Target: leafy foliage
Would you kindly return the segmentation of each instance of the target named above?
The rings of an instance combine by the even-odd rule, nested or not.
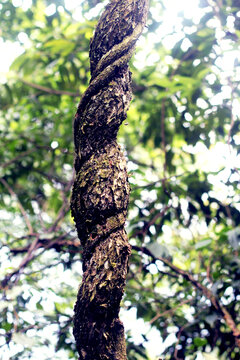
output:
[[[143,319],[145,324],[140,331],[142,340],[135,340],[133,331],[127,332],[129,360],[154,359],[154,353],[167,359],[196,359],[199,352],[207,359],[213,353],[217,359],[239,359],[239,351],[233,329],[228,320],[232,319],[239,332],[240,280],[239,241],[240,209],[239,204],[239,149],[240,140],[238,110],[240,65],[235,53],[239,45],[240,27],[239,5],[237,1],[201,1],[199,5],[198,17],[186,17],[179,13],[178,21],[170,30],[166,27],[167,1],[151,1],[148,30],[139,43],[132,65],[134,98],[128,114],[127,126],[122,127],[119,138],[128,156],[132,191],[129,212],[128,233],[133,249],[125,297],[123,303],[124,313],[135,311],[138,322]],[[34,0],[29,8],[26,1],[13,2],[7,0],[0,5],[1,36],[4,41],[21,42],[22,52],[12,64],[6,80],[0,86],[0,130],[2,146],[0,150],[1,256],[2,297],[0,319],[1,324],[0,343],[4,354],[12,359],[33,359],[41,354],[41,359],[76,357],[75,345],[71,333],[71,317],[81,273],[80,256],[81,251],[69,210],[69,199],[73,176],[73,158],[72,121],[79,98],[86,88],[89,80],[88,48],[89,42],[104,1],[85,1],[81,7],[70,9],[64,1]],[[163,345],[153,353],[146,350],[154,328],[163,340]],[[226,60],[231,66],[225,70]]]

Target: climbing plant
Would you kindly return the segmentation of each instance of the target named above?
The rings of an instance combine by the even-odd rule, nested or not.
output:
[[[239,77],[240,69],[238,57],[240,18],[238,1],[219,1],[203,0],[191,3],[192,8],[177,14],[177,3],[169,10],[169,1],[150,1],[147,26],[136,46],[136,51],[131,63],[133,99],[127,117],[119,131],[118,142],[126,156],[131,190],[126,229],[132,249],[121,315],[126,328],[128,359],[194,359],[198,358],[239,359],[239,305],[240,301],[239,238]],[[0,344],[3,357],[14,359],[38,358],[41,350],[41,359],[56,358],[74,358],[78,356],[72,332],[73,309],[82,275],[82,250],[69,209],[70,195],[74,177],[73,171],[74,149],[72,129],[73,120],[80,98],[86,90],[90,80],[89,43],[106,1],[85,1],[78,6],[62,1],[18,1],[3,1],[0,6],[1,43],[16,50],[16,56],[6,76],[1,75],[0,108],[0,133],[2,145],[0,149],[1,255],[1,281]]]

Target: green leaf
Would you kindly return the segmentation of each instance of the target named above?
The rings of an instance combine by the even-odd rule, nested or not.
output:
[[[197,338],[194,338],[194,345],[198,346],[196,347],[201,347],[207,344],[207,340],[199,337],[195,337]]]
[[[9,323],[5,322],[7,323],[2,323],[1,326],[1,328],[5,330],[7,332],[8,332],[13,328],[13,324]]]
[[[212,239],[207,239],[205,240],[200,241],[196,244],[195,245],[195,249],[198,250],[208,247],[208,245],[209,245],[212,243]]]
[[[23,54],[17,57],[13,62],[10,67],[10,70],[14,71],[15,70],[19,70],[23,65],[26,61],[28,57],[26,53],[23,53]]]
[[[64,56],[65,56],[71,53],[75,47],[75,43],[74,43],[71,41],[64,39],[60,39],[58,40],[53,40],[49,41],[44,44],[44,47],[49,49],[52,54],[59,53],[60,53]]]
[[[160,244],[156,242],[151,244],[150,244],[146,246],[149,251],[157,258],[158,257],[167,257],[169,256],[169,252],[167,248],[163,245]]]
[[[197,35],[201,37],[207,37],[213,35],[214,31],[213,29],[209,28],[204,28],[197,32]]]

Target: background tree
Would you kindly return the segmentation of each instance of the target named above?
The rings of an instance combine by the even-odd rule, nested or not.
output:
[[[127,350],[129,359],[154,359],[154,353],[169,359],[192,359],[213,356],[218,359],[239,358],[239,312],[240,295],[239,244],[239,94],[238,83],[240,70],[237,51],[239,44],[239,6],[237,1],[200,1],[197,14],[183,17],[180,13],[173,27],[166,27],[165,17],[170,22],[175,8],[168,12],[168,1],[151,1],[148,30],[139,42],[135,59],[131,65],[134,95],[126,126],[120,130],[119,139],[127,154],[130,174],[131,194],[127,230],[133,247],[125,296],[123,300],[123,317],[134,314],[141,321],[140,339],[132,330],[127,333]],[[19,42],[23,53],[12,64],[6,81],[1,84],[0,101],[1,161],[1,268],[2,288],[0,340],[2,355],[12,359],[38,358],[41,348],[41,359],[77,357],[71,326],[76,290],[80,281],[79,245],[69,210],[69,199],[73,176],[72,114],[89,81],[88,45],[104,2],[85,0],[80,8],[72,9],[65,2],[35,0],[30,7],[27,1],[1,2],[1,38],[6,42]],[[159,337],[156,348],[146,351],[156,333]],[[194,11],[195,2],[191,2],[191,15]],[[165,341],[159,348],[160,337]]]

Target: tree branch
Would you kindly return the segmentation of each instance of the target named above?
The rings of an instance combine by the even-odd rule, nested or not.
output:
[[[78,92],[72,92],[64,90],[58,90],[45,87],[44,86],[33,83],[20,78],[19,80],[23,83],[28,86],[42,91],[50,94],[59,95],[67,95],[73,97],[79,97],[80,95],[80,93]]]
[[[27,214],[19,199],[17,195],[14,191],[5,180],[6,179],[0,178],[0,181],[3,185],[8,191],[12,197],[16,199],[20,210],[24,218],[29,231],[30,236],[32,233],[33,235],[33,230],[32,226],[30,222]]]
[[[149,322],[150,326],[151,325],[157,320],[161,317],[163,317],[169,314],[170,314],[174,313],[177,309],[185,304],[190,303],[188,302],[192,302],[192,299],[188,299],[183,301],[182,302],[173,308],[172,308],[161,313],[157,313]]]
[[[196,280],[192,274],[179,268],[174,265],[168,260],[162,257],[155,257],[151,252],[151,251],[144,247],[141,248],[136,246],[132,246],[133,250],[140,251],[150,256],[156,260],[160,260],[167,266],[176,273],[184,277],[188,281],[192,283],[194,287],[201,291],[205,297],[209,299],[214,308],[221,313],[226,323],[231,330],[235,339],[235,342],[238,347],[240,347],[240,331],[237,326],[228,310],[223,306],[214,294],[197,280]]]

